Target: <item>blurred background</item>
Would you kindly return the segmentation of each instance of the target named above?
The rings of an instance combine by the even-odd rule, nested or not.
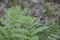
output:
[[[0,20],[2,19],[4,19],[4,15],[8,15],[9,16],[8,14],[6,13],[7,11],[6,10],[10,9],[10,11],[8,13],[12,10],[14,9],[15,10],[16,7],[18,8],[16,9],[18,11],[17,9],[18,9],[23,12],[24,10],[27,12],[24,12],[25,13],[24,16],[30,16],[31,17],[37,18],[37,20],[36,21],[42,24],[42,25],[44,25],[44,26],[50,26],[52,24],[52,20],[54,20],[57,25],[59,32],[58,35],[60,35],[59,33],[60,33],[60,0],[0,0]],[[5,24],[3,22],[0,21],[0,26],[4,26]],[[52,40],[60,40],[60,38],[59,39],[52,39]],[[10,8],[13,8],[13,9],[10,9]],[[14,7],[14,8],[13,7]],[[16,16],[16,15],[15,16]],[[27,19],[28,20],[28,19]]]

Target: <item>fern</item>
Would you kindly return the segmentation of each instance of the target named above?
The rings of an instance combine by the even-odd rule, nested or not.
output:
[[[49,40],[49,36],[50,38],[52,33],[53,35],[56,31],[57,33],[57,26],[54,22],[54,20],[51,26],[44,26],[37,22],[34,21],[38,18],[36,18],[28,16],[24,16],[26,11],[25,10],[21,11],[19,7],[12,7],[12,8],[5,10],[6,15],[5,13],[4,17],[5,19],[0,20],[5,26],[3,28],[1,25],[0,30],[0,39],[3,40]],[[24,11],[25,11],[25,12],[24,13]]]

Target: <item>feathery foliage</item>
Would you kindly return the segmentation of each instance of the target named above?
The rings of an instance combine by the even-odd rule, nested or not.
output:
[[[28,16],[25,16],[25,12],[26,14],[27,10],[22,10],[24,11],[20,10],[20,7],[19,7],[15,6],[17,7],[12,7],[9,9],[5,10],[5,12],[4,19],[1,19],[0,21],[4,24],[4,28],[3,26],[0,26],[0,40],[52,40],[52,37],[50,36],[55,36],[53,38],[57,37],[53,34],[58,31],[57,28],[57,26],[55,22],[53,21],[51,25],[49,26],[44,26],[41,24],[37,22],[36,21],[37,18],[32,17]]]

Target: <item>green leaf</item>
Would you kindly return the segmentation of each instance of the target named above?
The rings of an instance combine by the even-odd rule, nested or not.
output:
[[[29,31],[25,29],[14,29],[10,32],[14,33],[18,33],[29,34]]]
[[[32,39],[34,40],[38,40],[38,36],[33,36]]]
[[[25,35],[21,34],[11,34],[10,37],[12,39],[16,39],[14,38],[20,39],[18,38],[23,39],[21,38],[25,39],[29,39],[29,37]]]
[[[5,38],[9,39],[9,35],[7,31],[8,30],[3,29],[5,28],[0,28],[0,34],[4,36]]]
[[[30,34],[33,35],[43,31],[49,27],[41,27],[36,29]]]

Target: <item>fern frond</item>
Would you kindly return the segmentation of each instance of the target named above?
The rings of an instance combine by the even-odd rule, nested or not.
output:
[[[36,29],[30,34],[33,35],[43,31],[49,27],[41,27]]]
[[[14,29],[10,32],[15,33],[21,34],[20,33],[24,34],[28,34],[29,35],[30,34],[28,30],[19,28],[20,29]]]
[[[11,34],[10,37],[12,39],[16,39],[14,38],[21,39],[28,39],[30,38],[26,35],[20,34]]]

